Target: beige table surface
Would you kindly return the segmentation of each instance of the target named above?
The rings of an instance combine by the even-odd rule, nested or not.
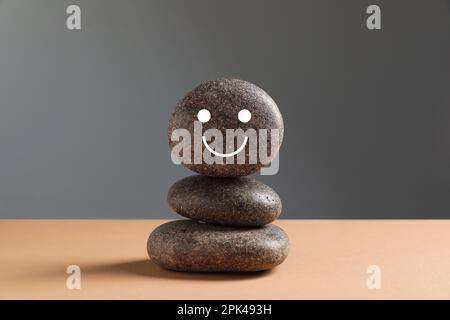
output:
[[[162,220],[128,220],[124,221],[74,220],[13,221],[3,220],[0,224],[0,298],[5,299],[184,299],[343,299],[450,298],[450,221],[380,221],[280,220],[275,223],[288,232],[291,242],[291,252],[285,263],[271,271],[254,274],[192,274],[164,271],[148,260],[146,250],[146,241],[149,234]],[[78,265],[81,269],[81,290],[66,289],[66,268],[70,265]],[[368,265],[378,265],[381,269],[381,290],[368,290],[366,284]]]

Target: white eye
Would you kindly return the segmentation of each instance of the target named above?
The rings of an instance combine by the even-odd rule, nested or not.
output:
[[[198,112],[197,117],[200,122],[204,123],[208,122],[211,118],[211,115],[209,111],[205,109],[203,109]]]
[[[238,118],[241,122],[246,123],[250,121],[251,119],[251,112],[245,108],[238,113]]]

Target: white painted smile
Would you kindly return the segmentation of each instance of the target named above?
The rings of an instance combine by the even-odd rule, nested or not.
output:
[[[245,135],[244,141],[240,147],[238,149],[231,153],[227,153],[225,154],[217,152],[210,147],[207,142],[205,136],[202,136],[203,140],[202,138],[204,144],[208,151],[209,151],[215,155],[221,157],[231,157],[236,155],[240,153],[245,147],[247,143],[248,139],[247,135],[246,137]]]

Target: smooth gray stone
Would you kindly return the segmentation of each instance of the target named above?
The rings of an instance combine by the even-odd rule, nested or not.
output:
[[[148,240],[147,247],[149,256],[155,263],[164,268],[171,270],[189,272],[255,272],[270,269],[280,264],[286,259],[289,249],[289,241],[287,236],[281,228],[271,224],[258,228],[236,228],[210,225],[190,220],[179,220],[166,223],[156,228],[151,234]]]
[[[200,85],[188,93],[184,97],[177,105],[170,119],[168,129],[168,136],[171,150],[180,142],[171,140],[172,134],[176,129],[185,129],[191,133],[191,151],[190,163],[183,162],[183,165],[196,172],[204,175],[228,177],[246,176],[259,170],[264,166],[270,164],[277,154],[282,143],[284,132],[284,126],[282,116],[275,102],[264,90],[249,82],[237,79],[217,79],[219,80],[208,81]],[[245,132],[249,129],[255,129],[258,140],[256,146],[257,151],[253,156],[257,156],[256,161],[251,161],[249,142],[241,152],[245,152],[245,163],[238,163],[238,155],[230,156],[233,161],[231,164],[226,162],[225,158],[217,157],[224,162],[207,164],[203,157],[201,163],[194,163],[194,122],[198,121],[197,114],[201,109],[207,109],[211,115],[210,121],[202,124],[202,134],[209,129],[216,129],[223,133],[223,146],[219,153],[231,153],[241,146],[227,146],[234,149],[229,152],[226,145],[226,129],[234,130],[241,129]],[[261,158],[259,147],[261,141],[260,129],[265,129],[267,133],[265,138],[267,145],[267,158]],[[250,121],[245,123],[241,122],[238,117],[239,112],[244,109],[250,111],[251,115]],[[277,140],[272,150],[271,130],[278,130]],[[200,142],[201,151],[197,154],[203,154],[205,147],[204,143]]]
[[[183,216],[192,219],[214,224],[229,226],[261,226],[269,223],[278,218],[282,210],[282,206],[281,199],[275,191],[263,183],[254,179],[246,178],[221,178],[196,175],[179,180],[171,187],[168,193],[168,201],[169,205],[174,211]]]

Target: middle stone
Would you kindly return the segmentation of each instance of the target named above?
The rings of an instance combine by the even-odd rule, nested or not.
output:
[[[188,218],[209,223],[230,226],[246,227],[251,226],[261,226],[269,223],[277,219],[282,210],[282,205],[281,200],[277,193],[271,188],[263,183],[250,178],[223,178],[195,175],[180,180],[171,187],[168,193],[168,202],[170,207],[177,213]]]

